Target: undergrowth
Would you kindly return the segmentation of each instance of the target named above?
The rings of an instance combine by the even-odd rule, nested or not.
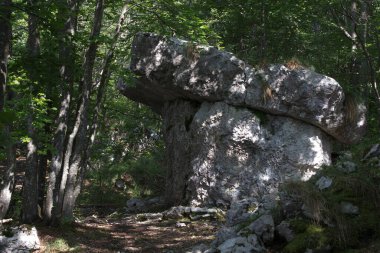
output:
[[[320,250],[328,248],[332,248],[334,252],[380,252],[380,247],[373,249],[376,251],[358,251],[358,249],[367,247],[369,245],[377,245],[380,240],[380,216],[379,212],[380,200],[380,169],[376,163],[356,161],[357,166],[356,172],[346,173],[338,169],[336,165],[325,168],[307,182],[289,182],[283,186],[283,190],[294,199],[298,199],[303,205],[303,211],[307,210],[308,214],[306,219],[305,214],[290,221],[291,226],[296,235],[294,239],[284,248],[284,252],[292,253],[303,252],[308,249],[315,249]],[[332,184],[328,189],[319,190],[315,183],[322,176],[334,179]],[[359,214],[346,214],[341,211],[341,206],[343,202],[348,202],[359,208]]]

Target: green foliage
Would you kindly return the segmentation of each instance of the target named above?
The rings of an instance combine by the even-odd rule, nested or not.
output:
[[[326,229],[320,226],[313,224],[308,224],[304,229],[304,230],[299,232],[293,240],[288,244],[287,244],[283,250],[284,253],[299,253],[304,252],[308,249],[322,250],[328,246],[330,242],[330,237],[325,231]]]
[[[328,245],[334,246],[334,249],[341,250],[347,250],[351,248],[361,247],[365,247],[368,242],[378,241],[380,238],[380,217],[378,214],[378,208],[380,204],[380,188],[378,183],[380,179],[380,169],[377,164],[365,163],[356,160],[360,167],[354,172],[345,173],[333,166],[327,167],[307,182],[291,182],[284,187],[285,191],[296,199],[299,198],[311,213],[313,220],[307,220],[298,218],[290,221],[291,226],[296,235],[295,239],[284,248],[284,252],[303,252],[308,248],[322,248]],[[331,187],[322,191],[317,189],[314,182],[322,176],[327,176],[333,179],[333,183]],[[359,215],[341,213],[341,202],[350,202],[359,208]],[[329,226],[325,224],[334,224]]]
[[[74,247],[70,247],[69,243],[63,238],[58,238],[50,242],[46,245],[46,249],[45,252],[82,252],[79,246]]]

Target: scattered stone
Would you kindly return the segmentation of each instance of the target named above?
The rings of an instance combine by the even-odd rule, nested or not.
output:
[[[340,171],[347,173],[351,173],[355,171],[356,171],[357,167],[357,166],[354,162],[350,161],[342,161],[337,164],[337,169]]]
[[[182,206],[177,206],[173,207],[163,213],[163,217],[166,219],[178,219],[183,218],[184,213],[186,208]]]
[[[163,214],[161,213],[142,213],[137,215],[137,219],[141,221],[150,220],[161,220],[163,218]]]
[[[28,253],[40,249],[40,242],[38,237],[36,227],[30,227],[26,225],[21,226],[17,227],[11,229],[12,237],[0,236],[0,251],[6,253]]]
[[[145,203],[144,201],[140,199],[132,198],[127,201],[127,207],[131,209],[140,209],[145,207]]]
[[[163,218],[168,219],[180,219],[184,217],[188,217],[192,220],[211,219],[217,219],[218,215],[222,215],[223,211],[219,209],[215,208],[206,208],[182,206],[175,206],[177,207],[173,207],[168,210],[163,212]]]
[[[238,235],[234,227],[230,227],[224,226],[218,230],[216,234],[216,238],[213,243],[214,246],[217,246],[230,239],[236,237],[238,237]]]
[[[186,227],[187,226],[186,223],[181,222],[177,222],[176,225],[177,229],[178,228]]]
[[[207,250],[210,250],[208,246],[204,244],[201,244],[199,245],[194,246],[191,250],[186,251],[185,253],[205,253],[206,251],[211,252]]]
[[[364,161],[366,160],[370,160],[371,158],[378,157],[380,156],[380,144],[374,144],[371,148],[369,152],[365,155],[363,159]]]
[[[333,181],[330,177],[328,177],[323,176],[316,182],[316,186],[321,190],[329,188],[332,185]]]
[[[124,190],[126,188],[126,184],[124,180],[122,179],[116,179],[115,183],[114,185],[116,189],[120,190]]]
[[[153,197],[155,198],[151,198],[147,200],[146,199],[146,204],[148,205],[152,205],[150,206],[160,204],[164,202],[164,199],[161,197]]]
[[[232,202],[230,209],[227,211],[226,216],[226,221],[227,225],[232,226],[245,221],[249,219],[251,217],[256,214],[259,208],[259,204],[257,200],[253,198],[249,198],[245,199],[239,200]]]
[[[191,212],[194,213],[208,213],[208,209],[207,208],[195,207],[191,207]]]
[[[290,227],[290,226],[289,222],[285,221],[283,221],[278,225],[276,226],[276,230],[279,236],[283,238],[288,242],[292,241],[293,240],[295,235],[294,234],[293,230]]]
[[[204,219],[209,219],[213,217],[214,216],[208,213],[205,214],[201,215],[190,215],[190,219],[194,221]]]
[[[359,213],[359,207],[358,207],[354,205],[350,202],[345,202],[345,201],[340,203],[340,209],[343,214],[345,214],[358,215]]]
[[[264,243],[268,243],[274,240],[274,233],[275,229],[274,222],[272,215],[266,214],[261,216],[250,224],[247,228],[255,234],[260,238],[261,238]]]
[[[226,241],[222,244],[217,247],[217,248],[220,252],[221,253],[233,253],[260,252],[264,252],[265,248],[261,245],[256,235],[251,235],[247,238],[248,237],[238,237],[232,238]]]

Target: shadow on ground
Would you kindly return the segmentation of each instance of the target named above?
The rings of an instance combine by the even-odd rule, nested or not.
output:
[[[214,239],[214,235],[218,227],[217,223],[208,221],[198,221],[189,223],[184,227],[177,227],[175,221],[165,220],[156,220],[138,221],[136,214],[118,219],[113,219],[89,217],[82,222],[76,223],[73,226],[60,228],[44,227],[39,227],[38,230],[42,245],[40,252],[142,252],[146,253],[169,252],[185,252],[185,250],[202,243],[208,244]]]

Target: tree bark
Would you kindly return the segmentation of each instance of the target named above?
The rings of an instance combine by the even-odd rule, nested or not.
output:
[[[111,62],[113,58],[117,42],[121,34],[121,30],[123,25],[125,21],[125,17],[127,12],[130,1],[128,0],[123,7],[120,14],[118,22],[116,27],[111,46],[108,51],[104,60],[102,69],[100,73],[100,78],[99,82],[96,86],[98,87],[97,94],[96,102],[91,126],[89,143],[87,146],[87,151],[85,157],[89,158],[90,154],[89,153],[92,146],[95,140],[96,135],[100,116],[101,112],[101,105],[105,95],[105,90],[107,82],[109,75]]]
[[[22,202],[23,204],[22,221],[25,223],[31,223],[39,218],[38,217],[38,160],[36,131],[34,125],[34,114],[33,109],[29,112],[27,123],[28,127],[28,135],[30,140],[27,146],[28,152],[26,161],[24,182],[23,189],[23,198]],[[30,81],[31,82],[29,90],[30,94],[30,103],[33,104],[33,98],[36,92],[36,88],[34,83],[38,82],[38,79],[35,74],[35,70],[33,67],[40,53],[40,40],[38,23],[38,19],[34,14],[29,14],[28,23],[28,37],[26,46],[28,57],[28,61],[27,70]],[[38,0],[29,0],[28,4],[31,9],[33,9]]]
[[[77,14],[77,0],[71,0],[65,1],[61,0],[59,9],[60,23],[65,24],[63,29],[60,34],[60,46],[59,59],[61,63],[60,69],[61,85],[61,99],[59,113],[55,123],[57,127],[53,139],[54,154],[52,158],[50,169],[48,177],[49,178],[44,209],[44,217],[45,223],[54,224],[53,215],[55,213],[59,215],[58,201],[60,181],[60,176],[62,172],[62,165],[65,149],[65,143],[67,130],[68,126],[69,112],[71,100],[71,96],[74,80],[74,57],[75,51],[72,40],[76,30]]]
[[[0,113],[4,111],[6,99],[6,90],[8,70],[7,67],[10,54],[10,49],[12,29],[11,20],[11,10],[12,0],[1,0],[0,3]],[[12,194],[14,181],[15,156],[14,147],[10,138],[11,128],[10,123],[3,128],[4,135],[8,140],[2,140],[5,145],[3,144],[6,151],[7,160],[5,170],[1,176],[0,185],[0,219],[3,219],[8,210]]]
[[[83,172],[85,162],[83,159],[86,151],[88,119],[89,102],[91,90],[93,85],[93,71],[98,45],[99,44],[97,39],[100,34],[104,9],[104,0],[97,0],[96,8],[94,16],[94,21],[92,31],[90,38],[90,43],[85,55],[83,81],[81,97],[81,102],[77,114],[73,130],[69,137],[68,143],[66,149],[61,186],[59,191],[64,193],[62,201],[62,217],[65,219],[71,219],[73,215],[73,211],[76,199],[79,193],[84,171]]]

